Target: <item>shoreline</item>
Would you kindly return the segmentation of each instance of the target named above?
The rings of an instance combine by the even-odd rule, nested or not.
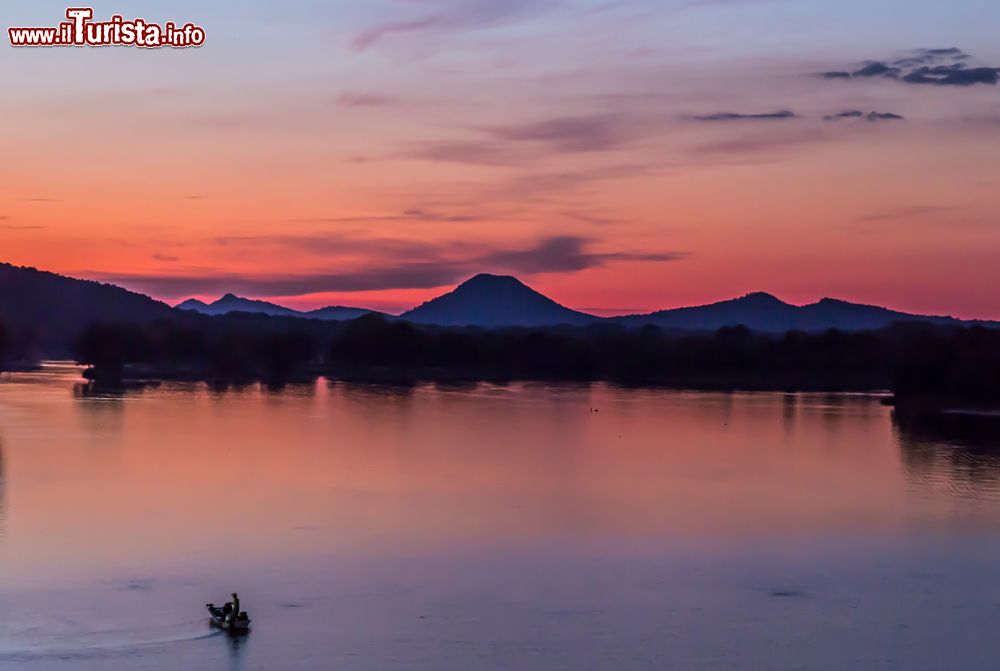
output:
[[[318,365],[279,377],[254,374],[222,376],[201,367],[170,368],[129,366],[117,377],[102,375],[98,369],[74,362],[59,361],[79,368],[82,381],[92,393],[120,393],[158,387],[164,383],[177,382],[204,384],[213,389],[248,386],[256,384],[275,389],[298,384],[311,384],[322,378],[338,382],[400,386],[430,384],[475,385],[480,383],[501,385],[516,384],[606,384],[617,388],[725,393],[804,393],[871,396],[880,400],[881,404],[910,416],[933,416],[990,420],[1000,420],[1000,404],[927,395],[900,398],[885,381],[872,379],[808,380],[808,376],[696,375],[668,378],[622,378],[590,376],[505,375],[501,371],[460,368],[406,368],[382,366],[357,366],[351,367]],[[44,371],[49,361],[28,364],[23,362],[0,372],[6,375]]]
[[[157,369],[133,370],[116,379],[109,379],[91,367],[83,368],[82,378],[95,385],[110,389],[117,388],[127,389],[154,386],[166,382],[194,382],[217,386],[260,384],[271,386],[310,383],[322,378],[344,382],[409,385],[427,383],[475,384],[480,383],[505,384],[528,383],[577,384],[603,383],[624,388],[638,388],[720,392],[823,393],[861,394],[884,397],[892,395],[888,385],[880,380],[861,381],[856,379],[826,380],[808,380],[800,376],[768,378],[764,376],[742,375],[679,376],[672,378],[620,378],[605,376],[508,375],[496,370],[429,368],[396,368],[380,366],[360,367],[341,367],[319,366],[280,377],[253,374],[228,376],[214,375],[207,370],[190,368],[182,370]]]

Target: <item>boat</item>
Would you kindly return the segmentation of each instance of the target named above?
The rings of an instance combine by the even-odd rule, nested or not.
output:
[[[231,613],[225,611],[223,608],[217,607],[211,603],[206,604],[210,616],[212,625],[224,630],[232,632],[239,632],[248,631],[250,626],[251,621],[247,613],[244,611],[233,617]]]

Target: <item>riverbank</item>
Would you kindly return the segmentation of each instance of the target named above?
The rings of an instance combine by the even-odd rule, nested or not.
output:
[[[885,376],[862,376],[856,375],[812,377],[805,375],[776,375],[736,373],[693,374],[669,376],[611,376],[514,374],[498,368],[357,366],[314,365],[278,377],[255,370],[233,375],[222,375],[210,368],[187,366],[174,368],[143,366],[126,366],[120,371],[107,372],[91,366],[81,373],[85,379],[107,388],[139,388],[169,381],[182,382],[202,382],[212,386],[260,383],[267,385],[282,385],[313,382],[320,377],[351,382],[385,384],[454,383],[487,383],[505,384],[521,382],[584,383],[608,383],[616,386],[717,391],[888,393],[889,379]]]

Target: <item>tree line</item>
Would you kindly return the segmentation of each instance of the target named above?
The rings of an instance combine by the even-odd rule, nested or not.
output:
[[[0,371],[3,370],[7,359],[9,347],[9,338],[8,331],[4,323],[0,320]]]
[[[899,324],[881,331],[763,334],[736,326],[709,333],[671,332],[652,326],[634,329],[605,325],[535,329],[429,328],[372,314],[349,322],[324,322],[243,315],[136,323],[96,324],[84,329],[75,344],[77,360],[91,367],[90,377],[112,385],[130,377],[187,378],[219,381],[286,381],[328,375],[365,379],[418,379],[606,381],[629,385],[658,385],[711,389],[837,390],[893,389],[898,397],[916,402],[931,399],[970,402],[1000,401],[1000,331],[979,327],[941,327],[923,324]]]

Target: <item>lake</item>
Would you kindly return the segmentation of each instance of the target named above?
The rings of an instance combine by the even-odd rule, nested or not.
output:
[[[326,382],[274,390],[255,386],[215,391],[198,384],[171,384],[122,395],[90,395],[73,366],[52,363],[39,372],[5,374],[0,382],[0,668],[32,670],[215,669],[484,671],[489,670],[818,669],[996,670],[1000,653],[1000,446],[989,433],[897,425],[878,397],[844,395],[724,394],[539,384],[393,387]],[[205,602],[224,603],[237,590],[254,623],[250,635],[236,639],[208,628]]]

